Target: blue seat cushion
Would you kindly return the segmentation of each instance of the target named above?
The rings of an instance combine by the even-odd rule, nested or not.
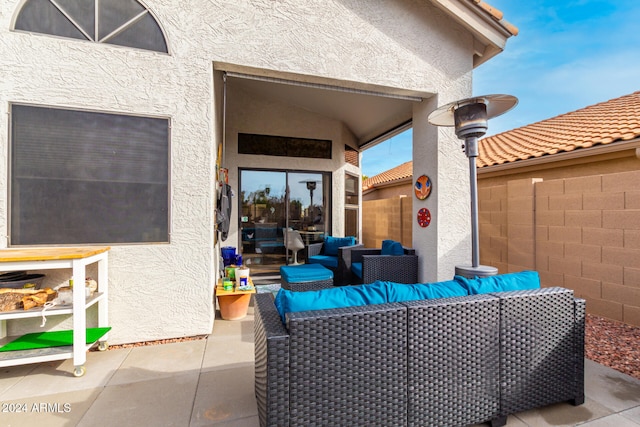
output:
[[[381,255],[404,255],[404,250],[400,242],[395,241],[391,240],[383,240],[381,248]]]
[[[284,324],[286,324],[286,313],[347,307],[356,306],[362,306],[376,304],[384,304],[387,299],[387,295],[386,285],[382,282],[377,282],[373,284],[331,288],[314,291],[300,292],[295,292],[280,288],[275,298],[275,305],[279,313]]]
[[[356,244],[356,240],[353,236],[339,238],[341,237],[326,236],[324,242],[323,251],[324,255],[334,256],[338,256],[338,248],[345,246],[351,246]]]
[[[455,276],[454,280],[459,282],[461,285],[466,287],[470,295],[497,292],[535,289],[540,288],[540,281],[539,274],[535,271],[530,271],[526,270],[521,272],[504,274],[485,277],[477,277],[473,279],[466,278],[462,276]]]
[[[304,265],[292,266],[281,266],[280,271],[281,277],[289,283],[297,283],[314,281],[327,280],[333,279],[333,272],[319,264],[302,264]]]
[[[361,279],[362,279],[363,275],[363,267],[361,262],[351,263],[351,270],[353,273],[354,274]]]
[[[334,268],[338,268],[338,260],[337,256],[315,255],[308,258],[308,263],[313,264],[320,264],[326,267]]]

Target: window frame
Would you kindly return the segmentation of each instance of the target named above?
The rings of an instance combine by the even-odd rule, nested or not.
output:
[[[360,201],[359,193],[360,193],[359,189],[361,185],[361,178],[353,173],[345,172],[344,199],[344,236],[348,235],[347,224],[347,211],[356,211],[356,222],[355,226],[356,230],[355,237],[359,240],[361,222],[360,215],[360,203],[358,202],[354,204],[352,203],[348,203],[347,186],[347,180],[351,178],[355,179],[355,191],[355,197]]]
[[[167,115],[142,114],[130,112],[112,111],[88,108],[21,102],[9,102],[8,115],[7,184],[7,201],[6,205],[7,219],[7,247],[22,247],[55,246],[65,247],[78,246],[109,245],[117,245],[121,246],[128,245],[171,244],[172,228],[172,204],[173,194],[171,166],[172,160],[172,117]],[[13,201],[13,172],[14,139],[13,106],[19,106],[39,108],[45,108],[78,112],[102,114],[131,117],[135,118],[167,120],[167,139],[166,143],[167,155],[167,217],[166,240],[152,241],[124,242],[63,243],[37,243],[19,244],[13,243],[12,233]]]

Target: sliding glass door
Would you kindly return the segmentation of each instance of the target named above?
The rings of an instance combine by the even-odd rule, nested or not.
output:
[[[279,267],[288,263],[292,255],[285,248],[285,230],[289,229],[298,230],[305,245],[323,240],[325,231],[330,230],[330,206],[331,194],[330,173],[322,172],[305,172],[299,171],[240,169],[239,226],[242,252],[246,265],[250,267],[252,275],[267,274],[279,274]],[[298,261],[304,261],[304,249],[298,253]]]

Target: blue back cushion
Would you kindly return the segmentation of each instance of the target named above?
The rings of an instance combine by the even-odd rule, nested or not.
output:
[[[383,240],[381,250],[381,255],[404,255],[404,250],[401,243],[391,240]]]
[[[305,292],[294,292],[284,289],[280,289],[275,298],[275,305],[284,324],[286,324],[286,313],[337,308],[360,306],[427,299],[443,298],[468,295],[466,287],[453,279],[452,281],[420,284],[403,284],[385,281],[377,281],[371,284],[339,287]]]
[[[467,296],[468,294],[466,287],[455,280],[449,281],[419,284],[404,284],[388,282],[387,288],[388,292],[388,302],[400,302],[431,299],[455,297],[460,296]]]
[[[337,256],[339,247],[347,246],[351,246],[356,244],[356,240],[353,236],[340,238],[338,237],[326,236],[325,238],[323,250],[324,255]]]
[[[524,271],[520,272],[484,277],[478,277],[471,279],[460,276],[455,276],[454,280],[466,287],[470,295],[497,292],[523,290],[535,289],[540,288],[540,279],[537,271]]]
[[[280,289],[275,298],[275,305],[281,317],[283,323],[286,323],[285,313],[337,308],[355,306],[362,306],[376,304],[383,304],[387,302],[386,287],[383,282],[377,282],[373,284],[340,287],[304,292],[294,292],[284,289]]]

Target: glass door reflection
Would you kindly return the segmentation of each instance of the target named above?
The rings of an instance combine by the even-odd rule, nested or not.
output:
[[[330,197],[330,174],[324,173],[260,170],[240,170],[240,235],[243,258],[253,275],[271,274],[279,274],[279,267],[291,261],[292,253],[287,254],[285,243],[285,230],[290,229],[299,231],[305,245],[322,240],[329,224],[328,209]],[[299,251],[297,261],[304,262],[305,251]]]
[[[326,214],[327,210],[327,194],[325,182],[325,177],[320,173],[290,173],[288,182],[289,186],[289,227],[299,231],[305,246],[323,240],[325,231],[328,227]]]

